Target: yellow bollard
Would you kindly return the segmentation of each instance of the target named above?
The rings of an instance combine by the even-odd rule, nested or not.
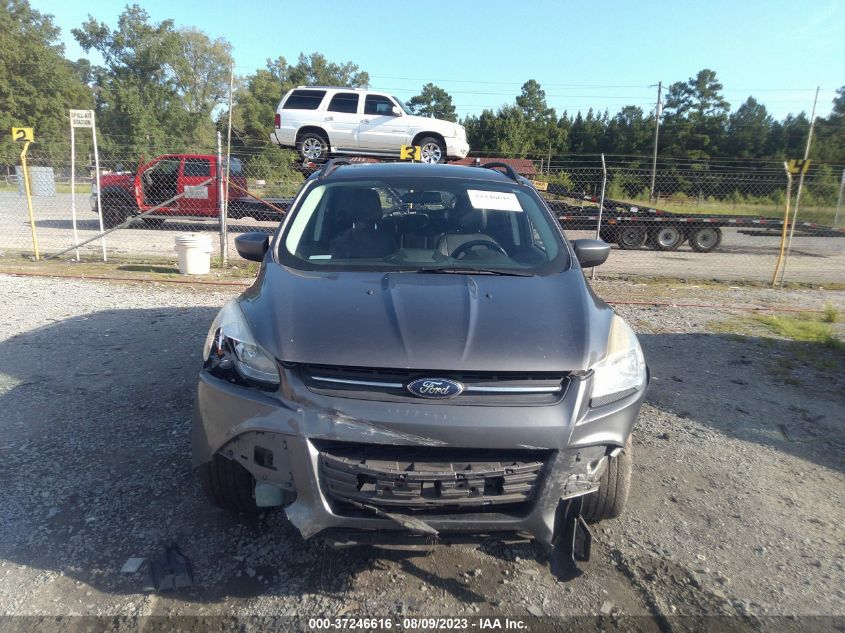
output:
[[[40,259],[35,227],[30,184],[26,159],[26,154],[31,141],[25,141],[23,150],[20,156],[22,169],[24,180],[24,185],[27,201],[29,218],[35,257],[36,261]]]

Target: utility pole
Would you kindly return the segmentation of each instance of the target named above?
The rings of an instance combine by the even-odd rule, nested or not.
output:
[[[661,100],[662,94],[662,81],[657,84],[658,89],[657,100],[655,110],[655,131],[654,142],[653,159],[649,201],[653,203],[655,194],[656,166],[658,147],[659,130],[660,116],[662,112],[662,104]]]

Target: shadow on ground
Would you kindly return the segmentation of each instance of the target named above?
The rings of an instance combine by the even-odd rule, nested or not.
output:
[[[254,596],[266,591],[269,583],[278,594],[329,593],[345,590],[359,572],[370,570],[382,558],[393,558],[410,574],[466,602],[483,602],[486,598],[460,582],[422,569],[418,554],[387,553],[366,549],[333,552],[316,541],[304,542],[278,511],[245,521],[233,518],[208,505],[190,465],[190,417],[202,343],[216,309],[199,307],[105,311],[68,319],[10,338],[0,348],[0,388],[0,456],[0,557],[17,564],[58,572],[110,594],[135,594],[141,589],[141,577],[117,573],[127,557],[152,555],[175,540],[194,563],[198,586],[180,593],[182,600],[213,603],[229,596]],[[756,442],[835,468],[842,468],[836,441],[821,447],[818,440],[833,422],[824,408],[810,400],[796,410],[795,386],[779,384],[768,372],[774,353],[786,353],[756,339],[738,340],[731,336],[658,334],[641,337],[655,378],[649,398],[650,403],[747,441]],[[781,425],[796,429],[800,421],[803,436],[787,438]]]

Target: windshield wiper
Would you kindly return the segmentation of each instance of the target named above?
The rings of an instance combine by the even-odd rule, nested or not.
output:
[[[453,274],[461,274],[474,275],[472,274],[487,275],[515,276],[522,277],[533,277],[534,274],[526,271],[479,268],[445,267],[426,267],[415,270],[415,272],[420,273]]]

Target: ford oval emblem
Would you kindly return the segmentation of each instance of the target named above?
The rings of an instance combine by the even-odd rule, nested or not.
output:
[[[464,391],[464,385],[459,382],[450,379],[440,378],[421,378],[408,383],[406,387],[411,393],[419,397],[433,399],[443,399],[456,397]]]

